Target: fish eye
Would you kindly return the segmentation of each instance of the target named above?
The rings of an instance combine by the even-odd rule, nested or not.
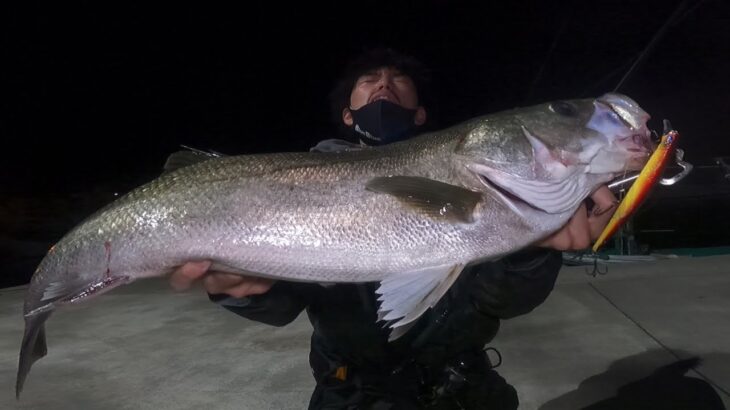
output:
[[[564,101],[556,101],[549,105],[550,110],[560,115],[565,116],[572,117],[577,115],[577,108],[571,103]]]

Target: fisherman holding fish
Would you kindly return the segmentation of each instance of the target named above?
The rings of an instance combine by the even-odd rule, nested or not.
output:
[[[591,207],[583,203],[563,228],[539,243],[498,260],[466,266],[441,301],[421,316],[398,340],[389,341],[388,329],[378,319],[377,283],[321,285],[313,283],[280,281],[266,278],[210,271],[211,261],[189,262],[174,272],[170,280],[173,287],[182,290],[201,280],[212,301],[243,317],[275,326],[287,325],[305,309],[314,328],[311,340],[310,362],[316,382],[309,409],[359,409],[382,408],[407,409],[515,409],[518,405],[517,392],[495,370],[484,348],[497,334],[501,320],[525,314],[539,306],[551,292],[562,264],[561,251],[585,249],[596,239],[610,218],[617,199],[606,186],[602,186],[591,194]],[[361,55],[350,63],[331,94],[333,111],[343,129],[343,139],[324,140],[311,149],[316,152],[359,150],[405,140],[429,128],[429,73],[418,60],[390,49],[373,49]]]

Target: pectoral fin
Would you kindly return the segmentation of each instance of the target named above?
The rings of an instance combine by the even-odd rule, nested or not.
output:
[[[482,198],[482,194],[462,187],[422,177],[410,176],[391,176],[374,178],[366,184],[366,188],[372,191],[389,194],[395,197],[406,205],[426,213],[429,217],[442,218],[458,222],[473,222],[473,210]]]
[[[381,295],[378,299],[381,303],[378,310],[378,319],[392,322],[387,325],[392,329],[389,340],[394,340],[403,335],[427,309],[434,306],[447,291],[458,277],[465,265],[461,264],[430,267],[395,275],[385,278],[376,292]]]

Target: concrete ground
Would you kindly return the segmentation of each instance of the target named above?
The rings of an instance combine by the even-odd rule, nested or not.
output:
[[[49,354],[33,366],[20,401],[15,401],[14,390],[18,351],[23,329],[22,302],[26,287],[0,289],[0,409],[305,409],[313,384],[307,360],[310,326],[304,314],[288,327],[275,328],[247,321],[209,302],[201,290],[175,294],[163,280],[149,279],[119,288],[85,304],[57,311],[47,323]],[[497,370],[518,389],[522,409],[619,408],[653,408],[646,403],[673,399],[669,396],[694,382],[712,387],[728,407],[730,386],[730,255],[698,258],[684,257],[675,259],[609,265],[609,274],[593,278],[585,274],[586,266],[564,267],[555,290],[545,303],[527,316],[506,321],[492,345],[501,352],[503,363]],[[702,358],[701,364],[682,377],[685,370],[654,372],[661,367],[692,357]],[[623,400],[644,401],[644,405],[630,407]]]

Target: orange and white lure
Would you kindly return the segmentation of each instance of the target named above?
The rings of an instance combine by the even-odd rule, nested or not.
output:
[[[662,137],[657,147],[619,205],[606,226],[592,247],[593,252],[596,252],[606,241],[612,237],[615,233],[640,206],[644,201],[653,187],[661,178],[663,172],[669,160],[673,155],[679,135],[677,131],[672,130],[665,133]]]

